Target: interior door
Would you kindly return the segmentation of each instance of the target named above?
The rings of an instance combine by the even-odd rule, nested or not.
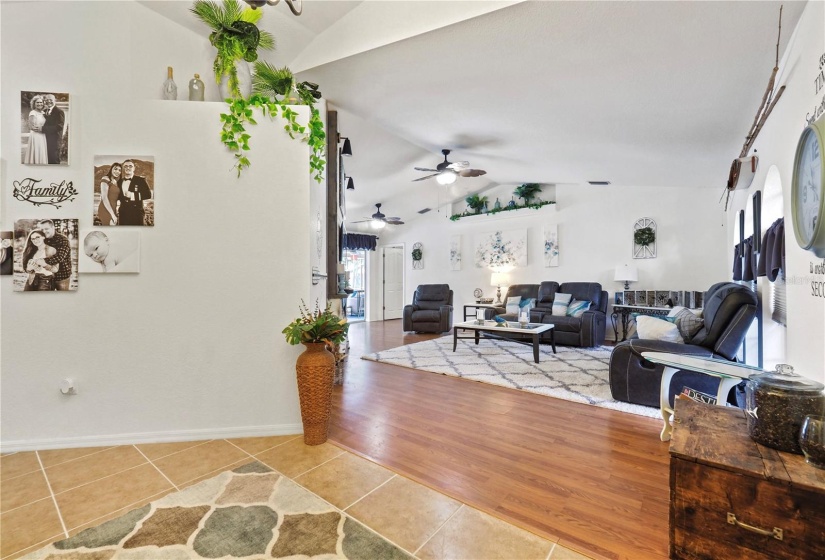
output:
[[[393,319],[398,319],[402,317],[404,303],[403,300],[403,251],[402,247],[385,247],[382,249],[383,257],[383,300],[384,304],[383,317],[384,320]]]

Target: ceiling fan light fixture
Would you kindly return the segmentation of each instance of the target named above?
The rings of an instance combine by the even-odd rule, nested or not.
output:
[[[373,229],[379,230],[382,229],[386,226],[386,222],[382,220],[374,219],[370,222],[370,223]]]
[[[343,156],[350,157],[352,156],[352,152],[351,145],[349,138],[345,137],[341,137],[344,141],[341,152],[342,157]]]
[[[439,184],[444,186],[453,184],[457,179],[458,175],[452,171],[444,171],[437,176],[436,180]]]

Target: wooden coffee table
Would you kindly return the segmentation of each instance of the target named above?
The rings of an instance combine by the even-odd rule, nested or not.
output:
[[[534,363],[539,363],[539,341],[541,334],[549,331],[551,344],[554,355],[556,351],[553,324],[529,323],[524,327],[515,322],[503,323],[501,327],[494,321],[485,321],[482,326],[475,321],[468,321],[454,324],[454,340],[453,349],[455,353],[457,346],[457,341],[473,339],[477,345],[481,338],[496,338],[533,346]],[[470,337],[458,337],[458,329],[474,331],[474,335]]]

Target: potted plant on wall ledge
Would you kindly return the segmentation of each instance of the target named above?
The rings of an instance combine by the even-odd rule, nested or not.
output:
[[[541,190],[540,184],[532,183],[526,183],[517,187],[513,192],[514,195],[524,200],[524,205],[529,206],[532,200]]]
[[[302,344],[307,348],[298,358],[296,362],[297,381],[304,434],[304,442],[308,445],[319,445],[327,441],[331,406],[331,398],[335,369],[335,358],[329,349],[345,340],[349,325],[346,320],[332,313],[329,304],[322,312],[316,303],[315,311],[310,311],[303,301],[299,307],[300,316],[294,320],[282,331],[288,343],[293,345]]]
[[[477,215],[481,212],[488,200],[487,196],[471,195],[466,198],[465,201],[470,209],[474,211]]]

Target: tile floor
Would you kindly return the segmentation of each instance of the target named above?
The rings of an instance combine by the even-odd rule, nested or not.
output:
[[[281,436],[12,453],[0,456],[0,560],[12,559],[120,515],[170,493],[209,478],[255,459],[267,464],[422,560],[441,559],[575,560],[589,558],[509,524],[329,443],[311,447],[303,444],[302,436]]]

